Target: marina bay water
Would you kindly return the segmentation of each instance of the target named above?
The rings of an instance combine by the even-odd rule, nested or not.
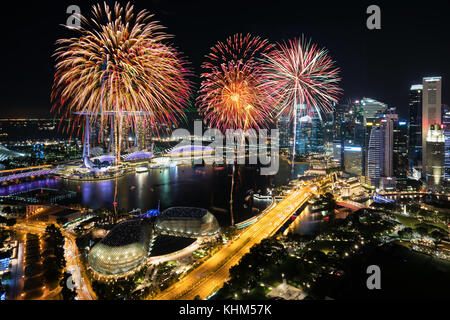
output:
[[[210,166],[198,167],[186,165],[181,165],[170,168],[154,169],[139,173],[131,172],[116,179],[91,182],[50,178],[9,186],[0,187],[0,195],[6,195],[38,188],[47,188],[64,189],[77,192],[82,205],[95,209],[104,207],[109,208],[113,206],[115,187],[117,182],[117,197],[118,207],[128,211],[138,208],[144,211],[157,208],[159,201],[161,210],[174,206],[189,206],[206,208],[215,215],[221,225],[226,226],[230,224],[229,207],[229,192],[231,184],[231,168]],[[273,176],[266,176],[260,175],[258,166],[240,166],[236,176],[236,192],[235,199],[236,205],[235,222],[243,221],[255,215],[269,204],[265,201],[253,201],[250,192],[264,192],[270,186],[278,187],[287,184],[291,176],[291,166],[286,162],[281,160],[278,173]],[[304,173],[308,168],[308,164],[297,164],[293,176]]]

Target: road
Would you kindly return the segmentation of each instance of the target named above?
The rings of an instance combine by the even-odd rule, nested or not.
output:
[[[79,255],[74,236],[68,232],[61,229],[66,241],[64,246],[66,263],[66,269],[71,272],[74,282],[80,286],[77,289],[77,299],[82,300],[91,300],[96,299],[96,296],[90,285],[90,282],[85,280],[86,278],[85,270],[79,267],[82,265],[79,259]],[[30,232],[42,235],[45,231],[47,224],[43,222],[25,220],[25,221],[17,223],[13,228],[17,229],[23,232]],[[44,299],[49,299],[55,295],[56,291],[54,290],[50,291],[46,288],[43,288],[44,290],[42,297]],[[19,257],[21,262],[24,257]]]
[[[89,281],[84,279],[88,279],[79,257],[80,257],[76,243],[75,238],[72,234],[61,229],[64,236],[66,240],[65,243],[65,250],[66,268],[72,275],[73,281],[76,285],[77,289],[77,300],[93,300],[97,299],[96,295],[91,286]]]
[[[18,294],[22,291],[24,283],[24,278],[22,277],[24,272],[23,259],[23,250],[24,246],[23,241],[23,237],[21,234],[19,238],[18,236],[17,254],[16,258],[12,260],[11,277],[13,278],[10,280],[12,283],[11,290],[8,291],[7,298],[9,300],[20,300],[20,295]]]
[[[317,189],[316,184],[309,184],[293,190],[290,194],[271,209],[261,218],[241,233],[239,237],[224,247],[178,282],[171,286],[154,298],[157,300],[190,300],[198,296],[203,300],[208,297],[222,286],[229,278],[229,269],[238,263],[242,257],[249,251],[251,247],[258,243],[262,240],[275,234],[278,229],[293,215],[298,208],[304,204]]]

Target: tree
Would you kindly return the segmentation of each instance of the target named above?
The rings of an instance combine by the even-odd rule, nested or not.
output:
[[[413,232],[411,228],[405,228],[402,230],[398,231],[398,234],[400,238],[405,239],[411,239],[412,235],[413,237]]]
[[[6,225],[9,226],[14,226],[16,223],[17,222],[16,219],[12,218],[8,219],[7,218]]]
[[[65,217],[58,217],[56,221],[58,224],[63,225],[68,222],[68,219]]]
[[[420,210],[421,209],[419,204],[415,203],[410,204],[406,205],[406,209],[409,213],[414,215],[418,213]]]
[[[3,208],[3,212],[7,214],[9,214],[13,211],[12,210],[10,206],[7,206]]]

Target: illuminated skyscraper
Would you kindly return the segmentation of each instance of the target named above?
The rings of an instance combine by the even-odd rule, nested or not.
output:
[[[427,154],[426,179],[428,187],[433,188],[437,188],[441,187],[444,177],[444,151],[445,141],[443,131],[440,124],[431,124],[427,133],[426,141],[427,145],[427,149],[426,156]]]
[[[362,175],[363,169],[362,152],[362,148],[359,146],[352,146],[346,145],[344,148],[344,167],[346,172],[354,174],[359,176]]]
[[[277,125],[279,132],[280,148],[288,148],[291,146],[290,137],[291,130],[290,129],[290,121],[289,116],[281,116],[278,120]]]
[[[401,179],[403,183],[406,183],[406,175],[408,168],[408,126],[406,121],[402,120],[399,120],[394,123],[393,151],[392,155],[393,157],[393,174],[399,184]]]
[[[428,147],[427,140],[429,136],[428,131],[432,128],[434,130],[441,125],[442,121],[441,100],[441,85],[442,87],[441,77],[425,77],[423,80],[423,88],[422,111],[422,177],[426,178],[431,169],[428,164],[428,160],[432,158],[431,154],[428,154]],[[435,131],[431,137],[435,135],[438,131]]]
[[[378,126],[373,126],[370,133],[370,138],[368,146],[368,154],[367,175],[371,180],[374,185],[378,185],[378,184],[383,172],[384,158],[383,152],[384,150],[383,146],[384,140],[382,127]]]
[[[311,116],[307,115],[303,115],[303,111],[299,107],[297,115],[297,128],[296,153],[301,154],[320,153],[324,153],[324,125],[322,120],[318,114],[314,114]]]
[[[364,98],[360,101],[362,112],[363,121],[366,122],[368,118],[373,118],[382,113],[388,108],[387,104],[381,102],[374,99],[368,98]]]
[[[408,134],[409,138],[408,145],[408,155],[410,168],[414,168],[421,167],[422,163],[422,97],[423,85],[421,84],[411,85],[409,96],[409,119]]]
[[[448,182],[450,179],[450,110],[449,106],[444,105],[443,108],[442,122],[443,126],[443,130],[445,141],[444,159],[445,169],[445,178]]]
[[[381,120],[381,126],[383,130],[383,163],[384,161],[383,167],[383,171],[382,175],[385,177],[393,177],[393,158],[394,136],[394,125],[398,120],[398,114],[386,113]]]

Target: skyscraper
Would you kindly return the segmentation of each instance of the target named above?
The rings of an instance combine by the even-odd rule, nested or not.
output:
[[[383,151],[384,151],[383,145],[384,141],[383,129],[379,126],[373,126],[370,133],[370,137],[368,146],[367,169],[367,176],[370,178],[373,185],[378,185],[383,171],[384,159]]]
[[[346,172],[354,174],[359,176],[362,175],[363,162],[362,161],[362,148],[359,146],[350,146],[346,145],[345,147],[344,145],[344,167]]]
[[[445,175],[445,180],[450,181],[450,110],[449,106],[444,105],[443,108],[442,122],[443,126],[443,131],[445,142],[444,149],[445,147],[444,153]]]
[[[386,112],[388,105],[382,102],[369,98],[364,98],[359,101],[359,105],[356,103],[356,110],[357,116],[355,121],[360,123],[360,130],[357,135],[359,141],[357,143],[362,146],[363,175],[368,177],[368,153],[371,130],[373,125],[379,122],[380,116]]]
[[[368,118],[373,118],[382,113],[388,108],[387,104],[381,102],[374,99],[368,98],[363,98],[360,102],[362,110],[362,114],[364,121],[365,122],[366,122]]]
[[[393,177],[393,160],[394,128],[394,123],[398,121],[398,114],[386,113],[381,120],[381,125],[383,132],[383,171],[382,175],[385,177]]]
[[[428,167],[428,161],[431,157],[431,155],[427,154],[428,150],[427,140],[428,138],[428,131],[432,128],[434,130],[441,125],[442,121],[441,100],[441,77],[423,77],[423,88],[422,111],[422,177],[426,178],[428,172],[431,172],[431,167]],[[436,135],[436,132],[432,133]]]
[[[280,116],[278,120],[277,125],[279,132],[280,148],[288,148],[291,146],[290,137],[290,131],[291,133],[290,126],[290,121],[289,116]]]
[[[394,123],[393,152],[393,174],[396,178],[398,184],[401,179],[404,184],[406,181],[406,175],[408,168],[408,126],[406,121],[402,120],[399,120]]]
[[[411,85],[409,96],[409,119],[408,134],[409,138],[408,145],[408,154],[410,169],[414,168],[421,167],[422,163],[422,99],[423,85],[421,84]]]
[[[395,135],[395,131],[398,121],[398,115],[394,113],[395,108],[390,108],[377,117],[367,119],[366,126],[366,130],[370,130],[369,138],[367,144],[367,158],[366,165],[367,176],[370,180],[373,186],[391,187],[395,181],[394,170],[394,152],[396,144]],[[405,141],[403,150],[406,156],[406,141]]]
[[[426,179],[428,187],[433,188],[440,188],[442,184],[444,177],[444,150],[445,142],[443,132],[440,124],[431,124],[428,131],[426,140],[427,144],[427,149],[426,156],[427,154]]]
[[[324,153],[324,124],[320,115],[315,112],[311,115],[304,115],[304,112],[300,107],[297,113],[297,126],[296,128],[297,132],[296,151],[299,155],[303,154],[318,153]]]

